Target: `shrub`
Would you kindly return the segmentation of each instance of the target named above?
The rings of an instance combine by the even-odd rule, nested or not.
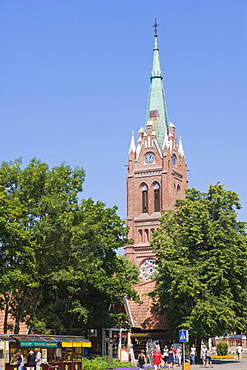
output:
[[[228,344],[225,342],[219,342],[216,347],[217,355],[221,356],[225,356],[228,355]]]
[[[136,366],[131,363],[123,362],[121,362],[117,360],[113,360],[113,364],[110,368],[109,363],[109,357],[107,356],[103,356],[105,357],[98,357],[92,360],[85,358],[82,359],[82,369],[85,370],[104,370],[111,369],[135,367]]]

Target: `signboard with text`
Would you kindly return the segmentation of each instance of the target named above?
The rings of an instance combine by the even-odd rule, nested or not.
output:
[[[56,342],[20,342],[20,346],[23,347],[57,347],[58,343]]]

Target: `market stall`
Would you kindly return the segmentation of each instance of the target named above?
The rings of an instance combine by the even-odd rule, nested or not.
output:
[[[24,364],[28,354],[28,353],[36,347],[41,352],[42,360],[41,370],[48,370],[50,365],[59,367],[60,370],[81,370],[82,358],[86,356],[86,351],[91,345],[91,341],[79,336],[67,336],[45,335],[0,335],[0,358],[3,357],[1,370],[18,370],[17,361],[17,353],[20,349],[24,355]],[[2,347],[2,354],[1,352]]]

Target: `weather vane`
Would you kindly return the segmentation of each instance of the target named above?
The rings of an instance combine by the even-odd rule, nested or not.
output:
[[[158,24],[156,19],[155,18],[155,22],[153,26],[154,28],[154,32],[155,36],[157,36],[158,28],[159,24]]]

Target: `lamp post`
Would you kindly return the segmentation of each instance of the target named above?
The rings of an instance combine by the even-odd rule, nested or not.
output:
[[[109,332],[109,366],[112,367],[113,361],[113,344],[112,329],[110,329]]]

